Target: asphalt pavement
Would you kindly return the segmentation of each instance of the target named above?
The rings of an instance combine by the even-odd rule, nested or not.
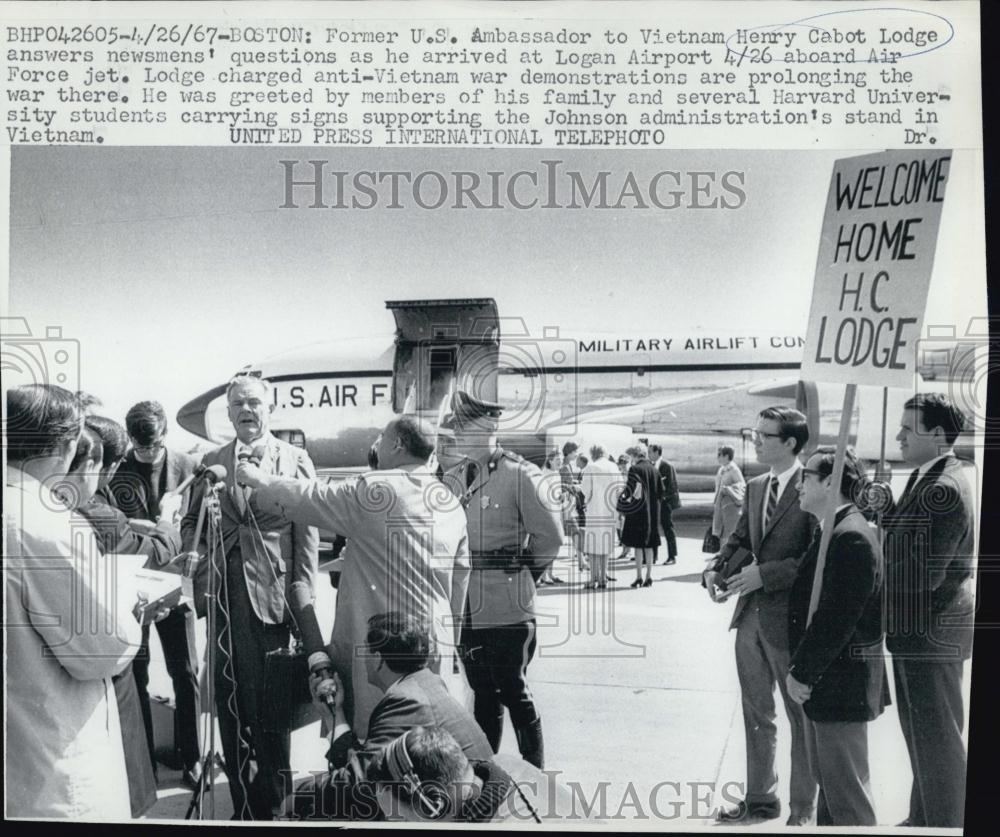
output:
[[[679,559],[675,565],[655,564],[650,588],[629,589],[636,572],[631,561],[615,560],[611,572],[618,580],[605,591],[587,591],[566,545],[553,570],[567,583],[540,588],[538,599],[539,646],[528,676],[543,719],[546,769],[578,795],[581,814],[588,810],[618,829],[683,830],[715,826],[713,816],[718,806],[741,797],[745,775],[744,733],[733,651],[734,632],[727,630],[735,602],[713,603],[699,584],[706,557],[700,550],[705,520],[695,515],[680,520]],[[871,777],[879,823],[891,826],[905,819],[911,775],[894,705],[869,727]],[[292,768],[302,775],[324,768],[326,744],[315,723],[292,734]],[[161,767],[158,803],[146,818],[174,820],[183,818],[191,792],[180,783],[180,773]],[[789,735],[779,698],[777,767],[784,815],[761,829],[783,826],[788,800]],[[325,635],[329,635],[335,607],[334,588],[321,582],[317,607]],[[233,812],[223,772],[217,773],[215,819],[228,819]],[[170,694],[169,680],[161,666],[152,666],[150,693]],[[508,722],[500,750],[516,754],[516,741]]]

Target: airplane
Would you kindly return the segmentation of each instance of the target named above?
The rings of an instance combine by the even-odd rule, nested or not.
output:
[[[519,318],[500,318],[493,299],[388,301],[396,323],[396,333],[327,342],[291,350],[238,370],[267,378],[273,387],[272,434],[307,450],[320,474],[341,478],[367,469],[369,448],[389,419],[405,410],[437,419],[450,392],[457,387],[505,405],[497,435],[502,445],[541,465],[549,451],[572,439],[584,455],[593,443],[615,456],[640,439],[662,445],[664,458],[676,467],[681,492],[713,492],[719,445],[733,446],[737,463],[748,478],[764,471],[754,455],[750,432],[758,411],[769,405],[797,406],[809,415],[814,439],[831,444],[836,437],[844,388],[798,381],[804,337],[796,334],[637,331],[624,334],[574,334],[553,328],[533,337]],[[176,416],[179,426],[217,444],[234,437],[226,408],[224,383],[185,403]],[[899,457],[895,444],[882,444],[882,389],[861,387],[852,441],[862,456],[884,461]],[[924,378],[941,380],[950,366],[941,344],[935,344],[932,361],[924,363]],[[906,391],[894,392],[888,415],[894,422]]]

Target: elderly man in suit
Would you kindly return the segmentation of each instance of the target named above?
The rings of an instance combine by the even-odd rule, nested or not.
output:
[[[962,828],[964,816],[966,757],[962,736],[964,717],[962,690],[963,662],[971,656],[974,603],[974,503],[971,488],[952,447],[965,425],[965,417],[943,394],[918,394],[905,404],[897,437],[904,460],[914,469],[894,510],[883,519],[887,598],[887,646],[893,657],[893,668],[900,721],[909,753],[913,775],[909,814],[903,825]]]
[[[176,496],[173,490],[195,471],[195,460],[184,453],[168,449],[165,444],[168,428],[167,416],[161,404],[155,401],[141,401],[132,406],[126,415],[125,423],[131,447],[110,481],[108,489],[115,505],[137,528],[142,521],[148,523],[141,533],[152,535],[157,524],[175,525],[175,516],[185,512],[188,492]],[[174,692],[174,748],[181,764],[183,781],[192,788],[200,779],[200,747],[198,729],[201,710],[198,677],[199,664],[196,646],[196,614],[184,603],[155,625]],[[149,672],[149,624],[142,627],[143,642],[134,662],[134,671],[150,754],[154,753],[153,728],[148,692]]]
[[[203,457],[203,466],[221,465],[228,473],[219,497],[222,551],[214,555],[219,583],[215,621],[215,687],[217,713],[235,816],[239,819],[271,819],[280,809],[290,771],[290,736],[281,719],[267,717],[264,700],[266,655],[289,646],[290,627],[301,622],[303,602],[312,602],[317,568],[318,533],[314,527],[289,521],[261,504],[253,491],[236,483],[235,472],[240,460],[259,459],[262,473],[309,480],[315,471],[307,453],[273,437],[268,429],[272,403],[268,381],[242,374],[231,381],[227,389],[228,412],[238,438]],[[192,543],[204,484],[203,480],[193,495],[191,505],[181,524],[186,546],[205,552],[207,531],[203,531],[201,544]],[[250,758],[257,762],[257,774],[251,782]]]
[[[817,531],[791,589],[789,605],[789,636],[792,655],[785,687],[794,701],[803,705],[810,765],[819,784],[817,825],[872,826],[877,824],[870,783],[867,724],[882,714],[889,697],[882,643],[882,556],[878,536],[855,504],[864,502],[867,479],[863,466],[849,448],[845,453],[844,471],[839,489],[830,485],[835,459],[834,448],[821,448],[810,458],[802,472],[799,506],[819,519],[822,528],[831,497],[836,505],[834,525],[821,575],[816,572],[822,531]],[[809,614],[815,585],[819,585],[817,607]]]
[[[465,692],[464,676],[453,673],[453,659],[458,639],[469,574],[466,522],[460,505],[440,483],[427,465],[437,443],[434,430],[428,423],[413,416],[401,416],[390,421],[377,443],[378,470],[338,484],[267,476],[251,465],[240,466],[240,478],[257,489],[258,500],[278,509],[287,519],[319,526],[345,536],[348,544],[338,595],[331,647],[333,665],[346,687],[346,713],[359,737],[365,734],[372,711],[382,696],[381,690],[369,682],[366,671],[366,635],[370,616],[395,609],[430,622],[438,653],[430,668],[450,680],[456,696]]]
[[[395,611],[374,615],[368,619],[365,661],[368,682],[382,695],[369,718],[368,729],[363,741],[353,733],[344,710],[344,690],[339,682],[334,696],[332,744],[328,753],[329,769],[328,774],[304,780],[285,804],[297,818],[348,819],[370,819],[378,813],[373,796],[363,785],[368,766],[384,747],[400,735],[418,726],[438,725],[449,732],[470,759],[487,759],[493,754],[485,735],[469,712],[450,694],[443,680],[427,667],[436,653],[432,634],[425,622],[413,615]],[[310,678],[313,694],[322,693],[323,684],[319,674]],[[328,706],[320,701],[320,705],[325,711]]]
[[[730,627],[737,629],[735,652],[742,697],[747,756],[747,790],[745,799],[733,808],[719,810],[719,821],[749,824],[779,817],[780,805],[777,795],[778,780],[774,765],[776,738],[774,688],[779,687],[792,732],[789,825],[807,824],[814,816],[816,785],[808,765],[802,708],[788,697],[785,681],[789,663],[788,618],[788,595],[815,526],[811,517],[798,506],[798,491],[801,480],[801,465],[797,457],[809,438],[806,417],[794,409],[778,406],[766,408],[758,414],[753,440],[758,461],[771,467],[769,472],[749,482],[737,528],[704,573],[703,582],[714,602],[736,593],[739,597]]]

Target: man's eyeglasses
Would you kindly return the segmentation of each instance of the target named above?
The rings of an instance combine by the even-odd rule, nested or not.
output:
[[[164,443],[161,439],[148,445],[141,445],[133,443],[133,449],[141,453],[154,453],[164,447]]]
[[[760,441],[765,438],[782,438],[782,434],[778,433],[774,433],[762,432],[755,429],[751,431],[751,436],[754,441]]]

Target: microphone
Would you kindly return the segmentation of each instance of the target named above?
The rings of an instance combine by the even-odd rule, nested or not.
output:
[[[334,675],[333,663],[326,650],[315,613],[314,604],[308,590],[297,588],[292,592],[292,598],[299,612],[298,624],[310,674],[320,675],[322,681],[333,681]],[[333,714],[335,706],[335,689],[319,695]]]
[[[254,466],[259,467],[263,458],[266,454],[266,447],[263,445],[257,445],[250,451],[243,449],[237,455],[237,462],[241,465],[249,464]],[[246,487],[241,481],[239,485]]]
[[[214,465],[209,467],[199,464],[195,468],[192,474],[189,476],[173,489],[163,493],[166,494],[182,494],[193,483],[198,479],[204,477],[211,483],[225,479],[227,475],[226,469],[220,465]]]
[[[221,465],[217,464],[207,467],[202,467],[200,472],[196,476],[203,477],[211,484],[220,481],[224,481],[228,474],[227,469]]]

